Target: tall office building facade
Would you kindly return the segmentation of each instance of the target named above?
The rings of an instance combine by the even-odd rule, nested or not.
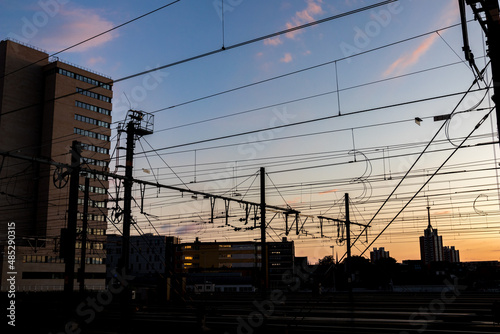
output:
[[[8,223],[15,226],[16,242],[16,265],[18,290],[42,290],[63,289],[64,262],[59,256],[62,229],[67,227],[69,190],[68,173],[69,169],[63,166],[71,164],[71,147],[73,141],[79,141],[82,149],[80,164],[85,169],[107,171],[110,158],[111,114],[112,84],[111,79],[88,70],[52,58],[44,51],[9,40],[5,40],[0,43],[0,152],[0,242],[5,247]],[[90,288],[103,288],[105,283],[104,249],[107,209],[107,191],[109,184],[107,178],[96,173],[88,173],[79,177],[79,191],[75,273],[79,268],[81,244],[85,177],[90,178],[86,257],[86,285]],[[4,254],[2,261],[2,276],[7,272],[7,258]],[[64,164],[61,168],[45,163],[48,161]],[[18,159],[15,155],[32,158],[28,160]]]
[[[433,262],[443,261],[443,244],[442,237],[438,235],[438,230],[433,228],[429,222],[428,227],[424,231],[424,236],[420,236],[420,245],[421,261],[425,264],[429,264]]]

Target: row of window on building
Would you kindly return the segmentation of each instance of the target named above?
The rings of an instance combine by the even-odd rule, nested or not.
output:
[[[82,164],[89,164],[102,167],[108,167],[109,162],[85,157],[81,157],[80,162]]]
[[[105,181],[108,181],[108,176],[106,175],[98,174],[91,172],[85,172],[85,175],[81,175],[88,177],[90,179]]]
[[[103,250],[104,248],[104,244],[101,242],[86,242],[86,249],[89,250],[91,249],[96,250]],[[82,242],[80,241],[76,241],[75,246],[76,249],[81,249],[82,247]]]
[[[24,255],[22,259],[23,264],[24,263],[64,263],[64,259],[61,258],[57,256]],[[102,264],[104,263],[104,259],[99,257],[89,257],[91,258],[86,258],[86,263],[89,264]],[[76,264],[80,264],[81,260],[79,257],[75,257],[75,262]]]
[[[90,124],[99,126],[107,128],[110,128],[110,123],[92,118],[77,114],[75,114],[75,120],[83,122]]]
[[[90,235],[105,235],[105,229],[91,228],[87,228],[87,234]],[[82,233],[83,230],[82,227],[77,227],[76,231],[78,232],[76,233]]]
[[[76,89],[77,93],[96,99],[106,102],[111,103],[111,98],[107,96],[102,95],[89,90],[87,90],[80,88],[77,87]]]
[[[88,205],[89,207],[98,208],[106,208],[107,206],[107,201],[97,201],[88,199]],[[84,205],[84,199],[82,198],[78,198],[78,205]]]
[[[107,193],[107,189],[106,188],[102,188],[93,186],[89,186],[89,192],[100,194],[105,194]],[[80,184],[79,186],[79,190],[81,191],[85,191],[85,186]]]
[[[101,87],[108,90],[111,90],[111,85],[107,84],[91,78],[78,74],[75,73],[61,68],[57,68],[57,73],[76,79],[80,81],[85,82],[91,84],[95,86]]]
[[[80,135],[86,136],[92,138],[98,139],[106,141],[110,141],[110,136],[82,129],[78,128],[74,128],[74,133]]]
[[[85,143],[79,143],[81,144],[81,148],[84,150],[100,153],[105,154],[109,154],[109,149],[102,147],[89,144]]]
[[[92,221],[106,221],[106,216],[104,215],[93,214],[89,213],[88,215],[87,213],[87,220]],[[77,214],[77,219],[78,219],[82,220],[84,216],[83,213],[79,212]]]
[[[81,108],[89,110],[100,113],[106,115],[111,115],[111,111],[107,109],[103,108],[90,104],[79,101],[75,101],[75,106]]]

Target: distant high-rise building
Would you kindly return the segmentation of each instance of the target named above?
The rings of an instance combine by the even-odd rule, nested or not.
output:
[[[460,261],[459,250],[457,250],[456,251],[455,246],[445,246],[443,249],[443,253],[444,261],[450,262],[453,263],[459,263]]]
[[[438,235],[438,231],[429,224],[427,228],[424,231],[424,236],[420,236],[420,245],[421,261],[425,264],[429,264],[436,261],[443,261],[443,248],[442,237]]]
[[[15,223],[16,241],[16,265],[18,290],[37,289],[61,289],[64,283],[64,262],[59,256],[61,229],[67,228],[68,206],[68,168],[49,165],[47,161],[68,165],[71,163],[71,147],[73,141],[79,141],[82,149],[80,164],[87,169],[107,171],[110,160],[111,111],[112,87],[111,79],[88,70],[52,58],[44,51],[9,40],[0,41],[0,152],[3,156],[0,163],[0,242],[6,240],[8,222]],[[80,189],[78,203],[77,241],[75,272],[79,269],[82,228],[84,177],[90,178],[90,191],[86,250],[86,285],[90,288],[103,289],[105,282],[104,248],[106,225],[108,180],[105,176],[88,174],[79,178]],[[17,155],[32,158],[28,162],[6,154]],[[2,266],[3,276],[8,270],[5,260]],[[2,277],[2,285],[6,282]]]
[[[385,248],[383,247],[378,248],[380,249],[375,248],[374,247],[372,252],[370,252],[370,259],[372,263],[384,258],[389,258],[389,251],[385,251]]]

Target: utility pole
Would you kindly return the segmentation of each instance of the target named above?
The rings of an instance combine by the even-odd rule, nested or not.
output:
[[[487,38],[486,43],[488,47],[488,55],[491,61],[493,87],[494,93],[492,99],[496,107],[497,129],[500,132],[500,112],[499,108],[500,100],[500,26],[499,5],[498,0],[458,0],[460,8],[462,23],[462,28],[464,43],[464,49],[465,57],[469,62],[473,68],[475,67],[472,53],[469,47],[468,41],[467,24],[464,1],[470,6],[474,14],[475,20],[479,22]],[[479,3],[480,7],[476,7]],[[478,73],[479,77],[482,74]]]
[[[133,173],[133,158],[136,138],[145,135],[153,133],[153,115],[141,111],[129,110],[127,116],[128,122],[126,126],[126,132],[127,136],[126,143],[126,158],[125,167],[124,190],[123,218],[122,243],[122,252],[119,267],[121,276],[126,277],[129,273],[130,251],[130,228],[132,221],[131,203],[132,199]],[[121,299],[122,305],[122,325],[124,330],[128,330],[127,325],[129,318],[131,293],[129,284],[123,288]]]
[[[345,270],[347,276],[347,280],[349,295],[349,299],[352,304],[352,277],[351,254],[351,247],[352,249],[351,240],[351,225],[354,225],[364,227],[366,231],[371,226],[364,224],[358,223],[350,221],[349,197],[349,193],[345,193],[345,220],[341,220],[327,217],[323,216],[318,216],[320,221],[324,219],[330,221],[332,221],[344,224],[346,228],[346,240],[342,237],[341,239],[339,235],[339,240],[343,242],[346,241],[347,253],[346,251]]]
[[[267,267],[267,258],[266,235],[266,207],[265,184],[265,168],[261,166],[260,171],[260,202],[261,224],[260,228],[261,230],[261,281],[262,293],[265,297],[267,293],[268,278]]]
[[[347,274],[348,285],[349,299],[352,303],[352,278],[351,255],[351,239],[350,226],[351,222],[350,221],[349,198],[349,194],[345,192],[345,212],[346,210],[345,217],[345,222],[347,238],[346,240],[347,250],[346,268]]]
[[[88,213],[89,191],[89,179],[87,176],[85,179],[84,201],[83,214],[82,230],[81,247],[81,254],[79,274],[79,290],[81,295],[83,295],[85,291],[85,276],[86,254],[87,233],[88,219]]]
[[[126,145],[126,159],[125,168],[124,191],[123,227],[122,234],[123,232],[122,245],[122,259],[121,257],[123,274],[127,275],[129,273],[130,251],[130,236],[131,214],[132,188],[133,182],[132,180],[133,176],[132,172],[133,170],[133,157],[135,145],[135,125],[132,119],[127,125],[126,134],[127,134]]]
[[[64,283],[64,293],[66,297],[67,307],[70,307],[72,300],[72,296],[74,288],[75,251],[77,219],[79,184],[80,170],[81,148],[79,141],[73,141],[71,151],[71,166],[70,183],[68,207],[68,217],[67,228],[60,238],[65,238],[62,242],[64,249],[61,253],[64,253],[65,266]]]

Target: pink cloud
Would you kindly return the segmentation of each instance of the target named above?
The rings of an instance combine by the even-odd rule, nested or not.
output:
[[[439,36],[437,34],[433,34],[428,37],[414,50],[410,53],[405,54],[401,56],[396,60],[384,71],[383,76],[387,77],[392,74],[400,74],[407,68],[412,66],[417,63],[420,58],[425,54],[434,43]]]
[[[307,0],[307,5],[306,9],[302,10],[303,11],[296,12],[295,16],[291,18],[291,23],[290,21],[286,23],[286,28],[289,29],[311,22],[315,20],[314,16],[321,14],[323,10],[320,4],[322,4],[323,0]],[[298,30],[286,34],[286,37],[292,39],[302,31]]]
[[[296,204],[301,202],[301,197],[299,196],[300,197],[295,197],[292,199],[287,201],[288,204]]]
[[[105,63],[105,59],[103,57],[99,56],[97,57],[92,57],[87,61],[87,65],[92,67],[93,66],[99,63]]]
[[[451,213],[451,211],[449,210],[442,210],[444,211],[440,211],[433,213],[436,215],[446,215]]]
[[[48,31],[48,36],[42,36],[40,42],[41,47],[45,48],[50,52],[59,51],[103,32],[112,28],[113,23],[101,17],[95,10],[85,9],[81,9],[65,10],[63,9],[58,13],[63,23],[52,31]],[[66,52],[82,52],[95,47],[105,44],[118,36],[117,31],[112,31],[82,44]]]
[[[290,53],[286,53],[283,58],[280,59],[280,62],[288,63],[292,61],[293,59],[291,54]]]
[[[323,10],[321,6],[324,0],[307,0],[307,6],[304,10],[298,11],[295,14],[285,25],[286,29],[291,29],[304,24],[311,22],[315,20],[315,16],[323,13]],[[276,46],[283,43],[279,36],[277,37],[264,40],[264,45]],[[294,39],[297,35],[301,33],[301,29],[287,33],[285,36],[290,39]]]
[[[387,77],[390,75],[398,75],[403,73],[408,68],[416,64],[427,52],[439,37],[438,33],[430,35],[426,38],[412,51],[402,55],[397,59],[383,72],[383,76]],[[448,6],[443,11],[437,21],[439,22],[439,26],[448,25],[453,23],[459,15],[458,5],[454,2],[450,2]]]
[[[278,37],[265,39],[264,41],[264,45],[268,45],[275,46],[279,45],[283,43],[279,36]]]
[[[319,192],[319,195],[322,195],[336,192],[339,190],[337,189],[331,189],[333,190],[322,191],[324,192]]]

